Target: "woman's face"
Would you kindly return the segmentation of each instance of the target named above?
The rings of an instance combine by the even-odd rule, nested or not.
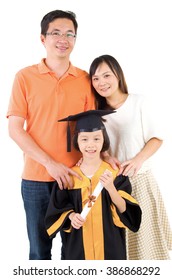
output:
[[[119,90],[119,81],[118,79],[109,67],[105,62],[102,62],[97,68],[95,73],[92,77],[92,84],[96,91],[102,96],[106,98],[111,96],[116,93],[115,92]]]

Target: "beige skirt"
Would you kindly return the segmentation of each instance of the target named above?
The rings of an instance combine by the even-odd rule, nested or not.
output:
[[[142,220],[140,228],[137,233],[132,232],[128,230],[126,232],[127,259],[132,260],[165,260],[170,259],[169,254],[169,250],[172,250],[172,233],[162,197],[159,188],[155,179],[150,170],[145,172],[146,173],[136,175],[136,176],[130,179],[132,186],[132,195],[138,202],[142,210]]]

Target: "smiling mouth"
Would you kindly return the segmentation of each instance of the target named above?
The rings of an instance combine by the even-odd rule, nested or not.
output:
[[[64,51],[68,49],[68,47],[66,46],[57,46],[55,47],[62,51]]]
[[[95,153],[97,151],[95,150],[86,150],[87,153]]]
[[[105,88],[99,89],[104,92],[108,90],[109,89],[111,88],[109,87]]]

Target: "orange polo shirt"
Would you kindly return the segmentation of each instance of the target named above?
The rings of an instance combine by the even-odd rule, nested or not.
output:
[[[26,121],[26,130],[40,147],[55,160],[71,167],[77,162],[80,157],[80,154],[72,148],[71,153],[67,152],[66,130],[67,126],[67,122],[58,122],[58,120],[77,113],[95,108],[93,96],[88,75],[85,71],[71,65],[65,75],[58,79],[55,74],[45,64],[43,59],[39,64],[33,65],[20,70],[15,77],[8,109],[7,116],[16,116],[23,117]],[[44,166],[33,160],[24,153],[24,167],[22,177],[24,179],[39,181],[52,181],[54,180],[47,172]]]

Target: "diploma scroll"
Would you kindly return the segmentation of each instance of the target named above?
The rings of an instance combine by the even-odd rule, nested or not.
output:
[[[101,192],[103,188],[102,184],[99,182],[95,188],[92,194],[92,196],[95,196],[95,201],[93,202],[92,200],[92,206],[93,206],[97,198]],[[82,218],[83,218],[85,219],[91,209],[92,208],[88,206],[89,204],[89,202],[87,202],[83,209],[81,213]]]

